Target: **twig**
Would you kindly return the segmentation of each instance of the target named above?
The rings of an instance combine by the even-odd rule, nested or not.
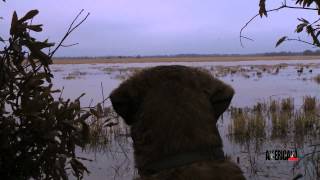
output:
[[[91,107],[91,101],[90,104],[88,107],[83,107],[81,108],[88,109],[89,109],[97,107],[97,105],[93,107]],[[109,99],[111,97],[108,97],[104,99],[100,102],[98,102],[102,104]]]
[[[60,100],[62,96],[64,90],[64,86],[63,86],[60,94],[58,99]]]
[[[85,17],[78,23],[75,25],[74,25],[76,21],[83,12],[84,10],[83,8],[77,15],[72,22],[69,27],[66,33],[59,43],[57,47],[49,54],[49,57],[52,58],[52,57],[59,48],[61,47],[63,43],[70,34],[77,28],[87,19],[90,14],[91,13],[87,13]]]
[[[89,106],[88,106],[90,109],[92,102],[93,104],[93,100],[92,97],[89,103]]]
[[[257,17],[261,15],[258,13],[254,16],[248,21],[247,22],[241,29],[240,32],[240,43],[242,47],[244,47],[242,42],[242,38],[247,39],[252,39],[242,35],[244,33],[242,33],[245,28]],[[266,11],[268,12],[277,11],[281,9],[285,8],[285,5],[283,5],[279,7],[274,9],[268,10]]]
[[[296,41],[304,43],[318,48],[320,47],[314,44],[300,39],[293,38],[289,38],[284,41]]]
[[[101,83],[101,87],[102,99],[104,100],[105,99],[104,94],[104,90],[102,82]],[[104,108],[104,101],[102,104],[103,110]]]
[[[313,25],[318,22],[320,21],[320,18],[319,18],[310,25]]]

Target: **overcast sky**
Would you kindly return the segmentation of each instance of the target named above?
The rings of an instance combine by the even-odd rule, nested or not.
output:
[[[57,56],[94,56],[117,55],[161,55],[187,53],[209,54],[214,53],[228,54],[235,53],[253,53],[277,51],[302,51],[306,49],[312,49],[312,47],[294,42],[287,42],[279,48],[275,48],[275,44],[278,38],[284,35],[288,35],[292,37],[298,37],[298,34],[293,33],[297,22],[297,17],[308,17],[310,21],[318,18],[317,13],[312,11],[306,12],[299,10],[284,10],[269,14],[268,18],[259,18],[252,22],[244,32],[248,36],[254,38],[255,42],[245,41],[243,49],[239,42],[239,32],[242,26],[254,15],[258,12],[258,0],[234,0],[230,1],[216,0],[63,0],[7,0],[7,3],[0,2],[0,14],[4,19],[0,21],[0,35],[8,38],[8,30],[12,14],[15,9],[20,17],[30,9],[40,9],[40,14],[34,19],[34,23],[44,23],[44,30],[39,37],[43,39],[47,38],[51,41],[56,42],[61,39],[70,23],[78,12],[82,9],[91,14],[86,22],[77,29],[66,42],[67,44],[80,43],[76,46],[60,49]],[[271,8],[281,5],[282,0],[269,0],[267,6]],[[306,38],[300,34],[300,38]]]

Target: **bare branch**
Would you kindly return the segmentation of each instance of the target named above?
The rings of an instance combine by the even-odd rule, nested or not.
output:
[[[83,12],[84,10],[82,9],[73,20],[68,29],[66,33],[57,46],[49,55],[50,58],[52,58],[56,51],[61,47],[66,47],[66,45],[63,45],[63,43],[70,34],[77,28],[87,19],[90,14],[91,13],[87,13],[86,15],[79,23],[75,24],[75,23]],[[78,44],[77,42],[76,44]],[[69,47],[68,45],[67,47]]]
[[[69,32],[72,28],[74,24],[81,14],[83,13],[84,9],[82,9],[77,15],[72,22],[69,27],[67,31]]]
[[[261,15],[259,13],[254,16],[241,28],[240,33],[240,43],[242,47],[244,47],[242,42],[242,38],[246,37],[244,38],[246,39],[251,39],[247,37],[242,35],[243,34],[243,30],[255,19],[259,16]],[[286,5],[283,5],[279,7],[274,9],[268,10],[267,9],[267,14],[268,12],[277,11],[286,7]]]

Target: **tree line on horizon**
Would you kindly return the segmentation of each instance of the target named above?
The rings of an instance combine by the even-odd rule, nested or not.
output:
[[[254,53],[246,54],[235,54],[237,53],[229,54],[183,54],[163,55],[154,55],[144,56],[140,55],[134,56],[61,56],[53,58],[55,59],[112,59],[119,58],[117,59],[128,58],[138,58],[136,59],[143,58],[165,58],[186,57],[213,57],[213,56],[217,57],[230,56],[230,57],[235,56],[316,56],[320,55],[320,50],[314,50],[314,51],[307,49],[307,50],[300,52],[285,51],[277,52]]]

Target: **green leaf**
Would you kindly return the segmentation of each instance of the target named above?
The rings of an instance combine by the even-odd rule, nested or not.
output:
[[[285,36],[281,38],[277,41],[276,46],[277,47],[287,39],[287,36]]]
[[[299,24],[296,29],[295,32],[299,33],[303,31],[304,27],[308,24],[303,23],[301,24]]]
[[[259,14],[261,18],[264,14],[267,18],[267,12],[265,6],[265,1],[267,0],[260,0],[259,5],[260,9],[259,7]]]
[[[16,30],[17,26],[16,28],[18,21],[18,17],[16,11],[14,11],[12,18],[10,31],[10,35],[12,35],[16,34]]]
[[[31,19],[39,13],[39,11],[37,10],[32,10],[30,11],[23,17],[18,21],[23,22],[27,20]]]
[[[40,25],[29,25],[25,27],[33,31],[40,32],[42,31],[42,24],[38,24]]]

